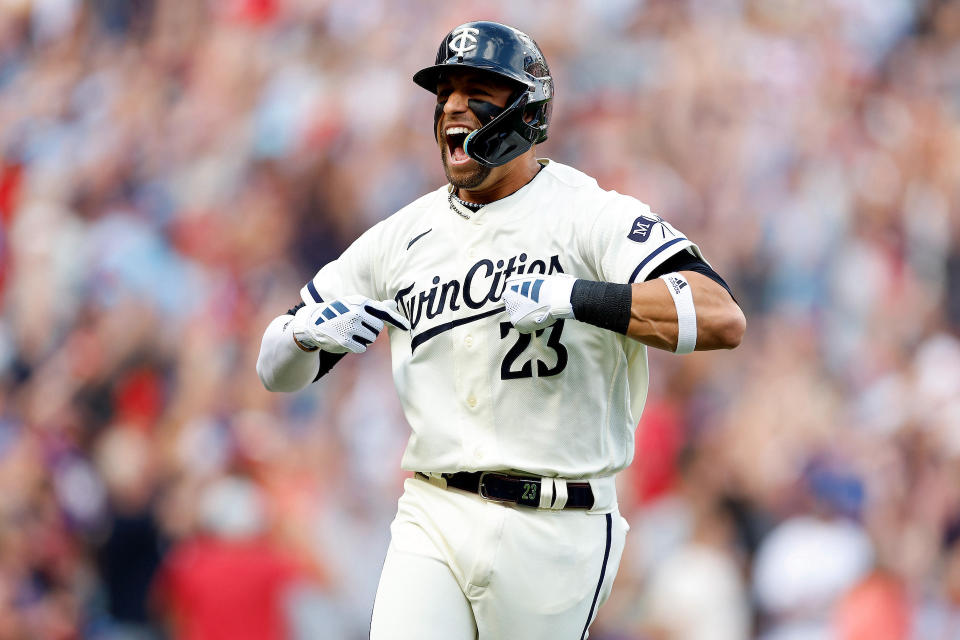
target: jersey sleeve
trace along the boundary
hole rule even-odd
[[[339,257],[323,266],[312,279],[301,288],[300,294],[303,301],[308,304],[326,302],[349,295],[359,294],[372,299],[379,300],[383,299],[379,276],[379,264],[374,258],[378,253],[378,244],[382,229],[382,222],[369,229],[352,243]]]
[[[585,248],[601,279],[608,282],[623,283],[643,282],[663,261],[685,250],[703,260],[700,249],[684,235],[662,218],[651,211],[647,205],[631,197],[618,194],[609,204],[600,211],[591,228]]]

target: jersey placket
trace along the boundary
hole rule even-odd
[[[465,421],[463,431],[463,466],[470,469],[484,469],[489,465],[496,448],[493,418],[492,395],[490,373],[495,364],[492,360],[489,327],[494,320],[485,318],[455,328],[452,332],[453,349],[455,355],[456,383]],[[489,243],[483,239],[486,231],[482,215],[477,215],[467,222],[464,232],[467,241],[459,255],[461,272],[465,273],[480,260],[490,258],[482,247],[489,247]],[[490,310],[490,302],[476,312]],[[482,209],[476,214],[482,214]]]

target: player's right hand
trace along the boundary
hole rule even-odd
[[[409,323],[399,312],[395,300],[377,301],[358,295],[345,297],[328,303],[318,303],[307,305],[298,310],[291,324],[294,338],[303,346],[315,347],[331,353],[363,353],[384,328],[386,322],[405,330],[409,330]]]

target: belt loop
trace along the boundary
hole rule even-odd
[[[551,508],[551,505],[553,497],[553,478],[543,477],[540,482],[541,486],[540,501],[539,508],[544,509]]]
[[[556,498],[551,508],[557,510],[561,510],[565,507],[568,497],[567,481],[563,479],[558,478],[553,481],[556,489]]]
[[[447,479],[441,475],[435,475],[431,473],[430,474],[419,472],[415,472],[415,475],[426,481],[430,484],[445,490],[447,489]]]

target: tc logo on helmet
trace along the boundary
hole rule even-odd
[[[474,50],[477,46],[477,39],[475,36],[479,33],[479,29],[465,26],[459,28],[452,32],[448,46],[458,55],[462,56],[465,53]]]

